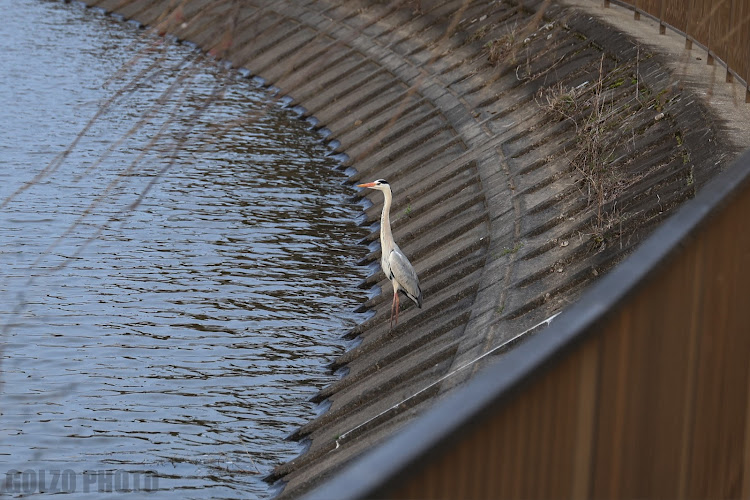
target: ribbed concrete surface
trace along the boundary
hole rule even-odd
[[[576,299],[582,289],[621,260],[658,222],[736,154],[715,134],[715,121],[698,101],[673,81],[654,54],[585,15],[539,1],[434,1],[386,3],[342,0],[318,1],[250,1],[88,0],[92,4],[177,34],[265,78],[330,129],[357,172],[351,183],[386,178],[394,188],[393,225],[395,239],[414,264],[421,279],[425,302],[421,312],[405,299],[398,327],[389,332],[391,289],[379,267],[378,221],[383,198],[379,192],[363,192],[374,204],[366,212],[373,229],[366,242],[372,249],[366,260],[375,272],[362,286],[382,288],[382,293],[363,305],[376,314],[349,334],[362,342],[333,362],[332,369],[345,368],[346,376],[318,393],[316,400],[331,403],[327,412],[298,430],[293,437],[309,441],[309,451],[278,467],[269,479],[286,482],[282,497],[299,495],[403,425],[447,391],[471,376],[482,364],[504,350],[496,348],[539,325]],[[599,130],[604,137],[599,159],[611,180],[601,198],[592,197],[576,162],[589,114],[584,104],[599,87],[604,104]],[[580,100],[576,112],[562,102],[567,118],[546,106],[558,88]],[[536,19],[538,7],[545,6],[544,19]]]

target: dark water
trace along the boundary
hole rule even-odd
[[[339,336],[364,318],[351,311],[367,297],[356,286],[368,272],[355,264],[367,250],[356,243],[364,234],[356,225],[362,208],[349,202],[352,191],[317,131],[272,100],[268,91],[184,47],[144,37],[141,30],[75,5],[37,0],[2,0],[0,63],[0,199],[8,202],[0,211],[0,323],[3,327],[0,370],[0,492],[11,495],[49,491],[101,497],[112,489],[122,498],[143,496],[134,489],[157,489],[148,498],[252,498],[272,495],[262,478],[272,467],[300,453],[301,447],[282,438],[320,411],[306,399],[332,379],[322,365],[347,347]],[[99,112],[99,116],[63,159],[62,155]],[[132,129],[145,116],[148,124]]]

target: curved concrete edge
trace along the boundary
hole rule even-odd
[[[171,33],[260,76],[328,128],[356,171],[350,182],[386,177],[395,188],[393,224],[396,239],[415,265],[423,283],[425,309],[404,308],[398,328],[389,331],[390,285],[379,270],[361,285],[383,291],[364,305],[376,314],[347,335],[362,342],[333,361],[331,369],[345,368],[348,375],[321,390],[314,400],[330,404],[329,410],[291,435],[310,444],[306,453],[275,469],[268,480],[287,483],[281,497],[299,496],[409,423],[439,399],[474,376],[482,366],[546,326],[550,318],[576,300],[588,285],[617,265],[673,209],[689,198],[736,154],[737,146],[723,137],[720,121],[664,67],[659,56],[586,15],[543,1],[465,3],[457,0],[423,1],[420,13],[404,2],[378,3],[339,0],[300,2],[267,0],[245,3],[191,0],[176,5],[168,0],[88,0],[92,4],[153,27],[156,34]],[[586,110],[595,94],[613,105],[597,131],[619,155],[608,159],[628,173],[620,190],[595,204],[587,193],[585,175],[576,164],[590,123]],[[376,226],[365,242],[372,249],[363,265],[379,261]],[[365,213],[371,222],[379,219],[380,193],[362,193],[374,203]]]

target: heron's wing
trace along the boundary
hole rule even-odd
[[[405,255],[398,248],[394,248],[389,255],[389,260],[391,276],[389,278],[395,279],[398,284],[413,301],[421,308],[422,303],[422,294],[419,283],[419,280],[415,270]]]

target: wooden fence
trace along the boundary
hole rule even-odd
[[[746,86],[746,102],[750,102],[750,0],[611,0],[614,2],[633,9],[636,17],[645,14],[659,21],[662,35],[668,27],[686,36],[686,48],[691,49],[694,42],[708,51],[707,64],[712,65],[717,60],[727,68],[727,81],[731,81],[736,77]],[[610,0],[604,0],[605,6],[610,4]]]
[[[399,434],[309,495],[314,498],[750,498],[750,232],[747,227],[750,210],[750,151],[659,227],[634,254],[590,289],[579,302],[564,312],[548,329],[515,348],[448,399],[441,402]]]

